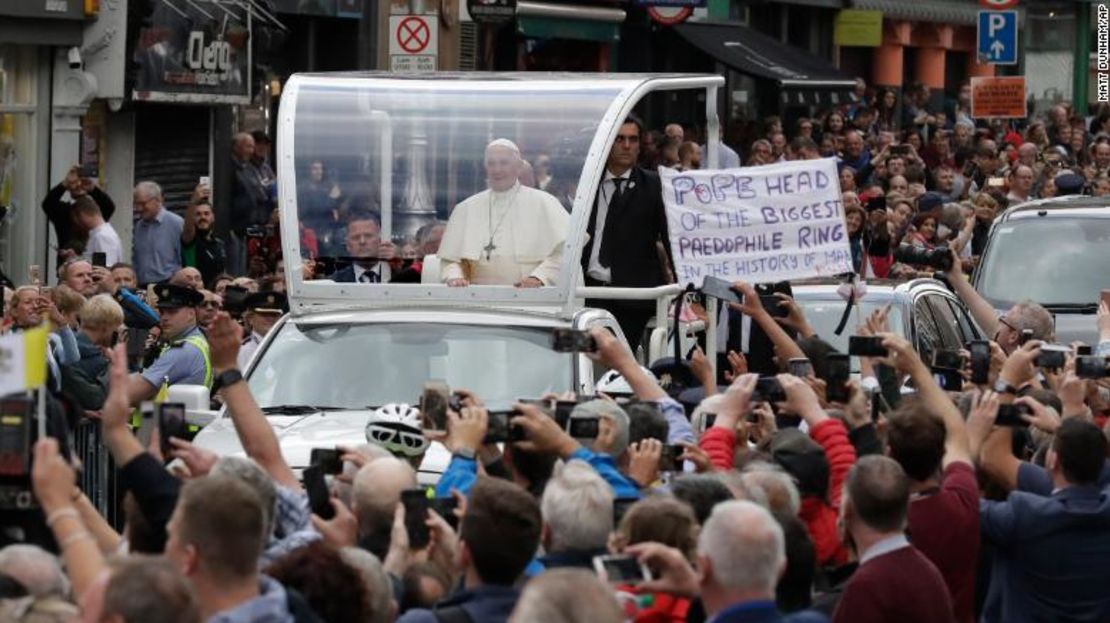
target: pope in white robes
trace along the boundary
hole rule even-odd
[[[489,188],[459,203],[451,214],[438,251],[443,281],[449,286],[486,285],[513,285],[519,287],[537,287],[554,285],[557,281],[570,216],[555,197],[543,191],[520,184],[518,180],[523,164],[519,149],[513,142],[506,139],[498,139],[488,145],[485,152],[485,166]]]

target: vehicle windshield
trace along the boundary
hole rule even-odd
[[[453,324],[409,323],[355,324],[302,324],[286,322],[248,377],[251,391],[262,408],[284,405],[322,405],[340,408],[359,409],[391,403],[417,404],[426,381],[441,380],[453,388],[474,391],[491,409],[504,409],[517,399],[539,397],[548,392],[564,392],[572,387],[572,355],[554,352],[550,346],[551,334],[549,329],[493,327]]]
[[[979,269],[978,290],[997,308],[1006,308],[1019,301],[1029,299],[1045,304],[1093,304],[1099,301],[1099,291],[1110,287],[1110,273],[1105,268],[1110,265],[1110,218],[1033,218],[1014,220],[998,225]]]
[[[504,80],[455,80],[387,79],[355,75],[331,77],[301,76],[296,90],[294,152],[289,162],[294,184],[288,185],[288,196],[296,197],[296,212],[284,211],[282,217],[298,219],[300,256],[314,260],[313,280],[349,283],[357,289],[389,284],[515,285],[532,275],[535,285],[554,286],[569,278],[561,273],[561,255],[579,182],[593,139],[615,99],[630,82],[619,78]],[[436,255],[437,262],[419,262],[427,255]]]
[[[841,353],[848,353],[848,338],[854,334],[856,327],[864,323],[867,317],[874,311],[882,308],[887,302],[876,300],[872,301],[865,299],[857,304],[843,332],[838,336],[835,331],[843,314],[846,302],[841,299],[809,299],[802,296],[796,300],[802,308],[807,319],[821,339],[829,343]],[[892,306],[888,318],[891,332],[897,335],[905,335],[900,310],[897,306]],[[853,372],[859,372],[858,358],[852,357]]]

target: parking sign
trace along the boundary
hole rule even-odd
[[[980,11],[978,15],[978,59],[980,63],[984,63],[1000,65],[1010,65],[1017,64],[1018,40],[1018,15],[1016,11]]]

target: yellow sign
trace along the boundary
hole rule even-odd
[[[845,9],[838,12],[834,25],[834,44],[840,46],[877,47],[882,44],[882,29],[883,15],[882,11],[876,10]]]

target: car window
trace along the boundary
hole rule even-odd
[[[944,297],[957,321],[961,339],[961,343],[965,345],[970,341],[980,339],[978,331],[973,324],[967,311],[954,300],[948,297]]]
[[[309,405],[356,409],[392,403],[416,403],[427,380],[443,380],[449,387],[471,390],[493,409],[507,408],[519,398],[539,397],[548,392],[560,393],[572,388],[572,359],[566,354],[551,350],[551,329],[454,324],[412,323],[379,323],[369,324],[335,323],[323,325],[287,322],[251,371],[249,385],[260,406]]]
[[[933,313],[943,348],[947,350],[956,350],[963,348],[964,342],[954,313],[942,294],[930,294],[925,297]]]
[[[799,294],[796,300],[801,307],[806,317],[818,336],[842,353],[848,352],[848,341],[850,336],[854,334],[855,328],[865,322],[872,312],[884,307],[886,301],[866,297],[856,305],[851,314],[845,329],[839,336],[834,333],[844,312],[845,301],[838,299],[810,298],[803,294]],[[888,322],[891,332],[900,335],[906,335],[900,305],[892,305],[888,315]],[[852,358],[853,372],[858,372],[858,358]]]
[[[1110,271],[1097,268],[1110,266],[1110,218],[1062,217],[1022,218],[998,224],[991,233],[991,241],[980,265],[976,288],[998,308],[1007,308],[1016,302],[1029,299],[1045,304],[1088,304],[1097,302],[1099,290],[1110,287]]]
[[[915,330],[915,340],[916,348],[923,361],[931,363],[934,351],[938,348],[944,348],[940,335],[940,331],[934,318],[926,297],[921,297],[914,304],[913,319]]]

